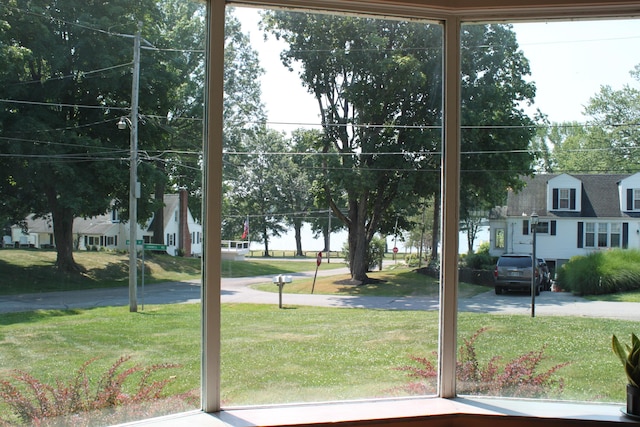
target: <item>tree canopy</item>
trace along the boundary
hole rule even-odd
[[[131,73],[134,54],[133,37],[140,23],[143,42],[140,56],[139,119],[138,141],[140,157],[138,172],[142,194],[138,202],[139,222],[144,223],[152,214],[161,215],[163,193],[168,189],[187,186],[192,194],[201,195],[205,22],[205,4],[199,1],[157,0],[97,2],[74,0],[9,0],[0,11],[0,55],[3,65],[0,71],[0,150],[1,154],[0,191],[3,195],[0,216],[15,224],[31,213],[52,216],[59,268],[68,271],[82,270],[73,259],[73,218],[103,214],[112,208],[120,211],[120,219],[128,219],[129,167],[129,133],[115,127],[120,118],[131,114]],[[232,140],[234,130],[261,116],[257,58],[233,16],[229,13],[227,29],[225,114],[227,139]],[[191,200],[193,211],[199,216],[199,197]],[[155,230],[154,235],[161,240],[164,234]]]
[[[376,232],[389,233],[398,218],[401,228],[407,228],[407,218],[419,208],[416,199],[438,195],[440,186],[442,91],[442,28],[434,24],[342,16],[302,14],[277,11],[265,14],[264,23],[267,31],[288,43],[288,48],[280,54],[283,64],[293,70],[293,63],[301,65],[300,80],[318,102],[325,138],[321,152],[336,155],[339,167],[325,165],[323,189],[333,212],[348,228],[349,261],[352,279],[359,282],[367,280],[366,248]],[[535,88],[522,77],[529,72],[528,64],[519,50],[511,27],[502,25],[466,26],[463,35],[463,114],[465,124],[473,126],[463,133],[463,148],[471,153],[479,150],[505,153],[480,159],[470,154],[463,159],[465,200],[486,200],[504,196],[508,185],[517,184],[519,174],[530,170],[532,157],[526,153],[515,157],[510,154],[513,149],[527,148],[532,129],[526,129],[532,123],[519,106],[522,102],[531,102]],[[509,131],[485,131],[486,125],[496,125]],[[495,161],[500,161],[500,172],[496,174],[492,167]],[[336,201],[344,198],[348,207],[344,210]]]
[[[548,137],[553,146],[554,166],[556,172],[579,173],[615,173],[625,172],[634,173],[640,171],[640,156],[637,149],[637,142],[640,138],[640,132],[637,125],[640,120],[640,90],[628,84],[619,89],[614,89],[610,86],[602,86],[598,92],[592,96],[584,109],[585,123],[557,123]],[[640,65],[630,73],[634,79],[640,81]]]

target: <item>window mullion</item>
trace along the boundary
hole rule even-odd
[[[451,18],[444,21],[444,44],[443,129],[443,148],[441,192],[442,202],[442,221],[440,289],[439,360],[438,395],[445,398],[455,397],[456,347],[457,325],[458,248],[460,168],[460,148],[461,100],[460,94],[461,58],[461,21],[457,18]]]
[[[208,7],[207,58],[206,121],[204,131],[204,154],[205,158],[203,220],[204,243],[202,277],[202,375],[201,383],[202,409],[206,412],[214,412],[220,410],[220,360],[221,346],[220,321],[221,303],[220,299],[221,283],[221,253],[219,245],[221,239],[222,163],[223,119],[223,95],[224,63],[220,58],[224,58],[225,0],[209,0]]]

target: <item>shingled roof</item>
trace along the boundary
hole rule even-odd
[[[631,216],[620,210],[620,203],[618,185],[620,181],[630,176],[629,174],[582,174],[570,175],[582,182],[582,208],[580,212],[547,211],[547,185],[550,180],[560,175],[558,174],[540,174],[533,177],[524,177],[525,186],[517,192],[509,191],[507,201],[507,216],[521,216],[524,212],[527,216],[534,211],[542,216],[551,217],[578,217],[593,218],[604,217],[613,218]]]

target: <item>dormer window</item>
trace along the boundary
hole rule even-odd
[[[627,188],[626,193],[626,211],[640,211],[640,188]]]
[[[576,206],[576,188],[560,188],[558,189],[553,189],[553,210],[575,210]]]
[[[560,189],[559,192],[559,209],[569,209],[570,203],[570,193],[569,189]]]

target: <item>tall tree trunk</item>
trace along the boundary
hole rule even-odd
[[[86,271],[82,266],[76,263],[73,257],[74,240],[73,239],[73,228],[74,214],[71,209],[62,207],[58,202],[58,193],[52,183],[44,191],[51,210],[53,225],[53,231],[57,255],[56,266],[60,271],[71,273],[77,273]]]
[[[324,244],[324,248],[323,248],[322,252],[328,252],[330,249],[330,235],[328,229],[323,229],[322,232]]]
[[[265,226],[262,232],[264,242],[264,246],[265,250],[264,255],[265,257],[269,257],[271,256],[269,252],[269,245],[268,232],[266,227]]]
[[[350,266],[352,281],[356,282],[365,283],[368,278],[367,274],[368,270],[367,253],[367,249],[368,243],[366,229],[366,196],[363,194],[357,202],[352,202],[350,207],[351,225],[349,232],[349,242]]]
[[[434,261],[438,259],[439,236],[440,234],[440,213],[441,209],[440,205],[441,201],[441,195],[439,191],[435,195],[434,201],[433,218],[433,230],[431,248],[431,253],[430,260]]]
[[[303,256],[301,235],[302,221],[296,220],[294,222],[295,237],[296,245],[296,256]]]
[[[55,207],[52,212],[54,236],[57,254],[56,265],[61,272],[75,273],[87,271],[83,267],[75,262],[73,255],[73,248],[74,244],[73,235],[73,226],[74,216],[71,210]]]

